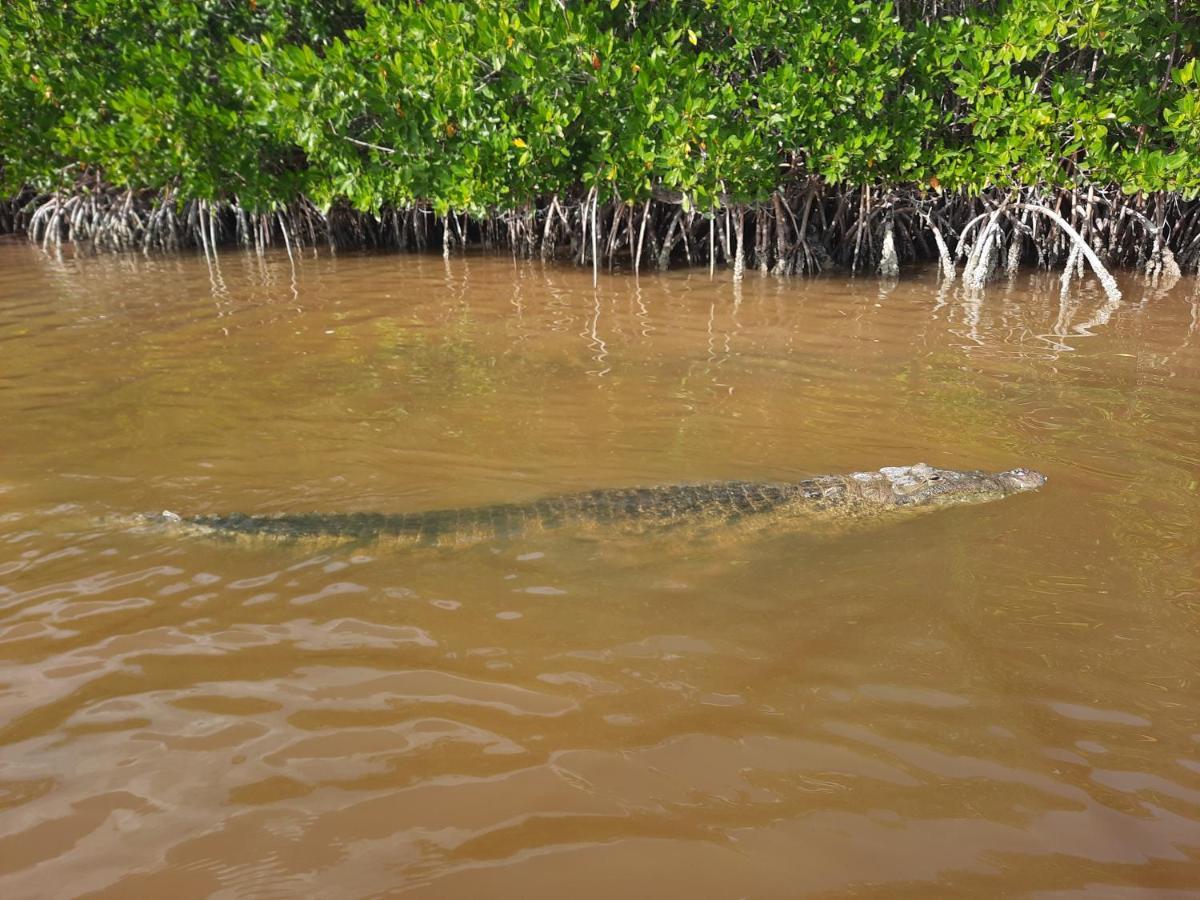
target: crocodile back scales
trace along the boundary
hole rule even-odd
[[[678,526],[731,521],[778,511],[802,501],[816,508],[839,501],[841,480],[825,478],[793,483],[731,481],[638,488],[603,489],[550,497],[526,503],[512,503],[398,514],[370,513],[310,513],[267,515],[200,515],[183,518],[183,522],[217,533],[292,539],[324,537],[354,540],[394,539],[398,542],[429,545],[467,543],[508,538],[565,527],[614,526],[623,530],[646,531]]]

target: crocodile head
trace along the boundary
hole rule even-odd
[[[1046,476],[1027,468],[1017,468],[1002,472],[962,471],[937,468],[924,463],[909,466],[881,468],[878,473],[887,480],[895,507],[927,507],[986,502],[1022,492],[1035,490],[1046,484]]]

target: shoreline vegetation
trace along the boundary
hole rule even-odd
[[[1109,267],[1140,268],[1156,278],[1200,271],[1200,7],[1183,0],[897,0],[896,4],[845,0],[655,0],[444,2],[213,0],[133,4],[118,0],[10,0],[0,15],[0,197],[0,232],[24,232],[43,245],[80,241],[102,251],[168,251],[195,246],[209,256],[222,247],[388,247],[453,252],[469,244],[574,261],[598,271],[616,266],[638,270],[686,264],[787,275],[833,269],[895,277],[904,263],[931,259],[972,288],[1024,264],[1062,270],[1064,287],[1090,267],[1111,297],[1119,295]]]

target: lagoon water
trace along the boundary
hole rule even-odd
[[[1200,890],[1200,290],[1194,280],[1158,286],[1126,273],[1119,305],[1086,281],[1061,303],[1057,276],[1028,273],[973,297],[917,271],[894,284],[838,277],[783,281],[750,273],[740,288],[725,273],[603,274],[500,257],[302,254],[154,257],[58,256],[14,240],[0,245],[0,889],[3,897],[831,897],[1185,898]],[[586,488],[731,478],[780,479],[919,462],[962,468],[1037,467],[1051,479],[1041,492],[835,536],[806,533],[640,540],[555,533],[456,550],[214,540],[132,525],[136,513],[405,511],[522,500]]]

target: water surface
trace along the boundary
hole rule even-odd
[[[917,272],[900,281],[748,278],[742,287],[704,272],[609,276],[507,259],[348,255],[179,257],[59,257],[16,242],[0,244],[0,892],[5,896],[642,897],[1183,897],[1200,887],[1200,299],[1194,280],[1165,288],[1128,274],[1119,306],[1087,283],[1060,303],[1057,277],[1027,274],[973,298]],[[786,479],[917,462],[960,468],[1035,467],[1051,476],[1044,491],[835,537],[784,531],[767,536],[638,541],[545,534],[461,550],[400,551],[380,546],[220,542],[127,526],[136,512],[392,512],[505,502],[588,488],[716,479]]]

